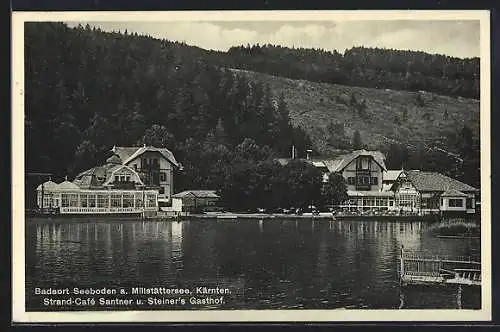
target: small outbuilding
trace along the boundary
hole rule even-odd
[[[209,207],[215,207],[219,203],[220,197],[215,190],[188,190],[172,195],[172,207],[179,211],[188,212],[192,212],[201,211]]]

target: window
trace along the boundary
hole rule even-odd
[[[119,181],[119,176],[114,175],[116,176],[113,178],[115,178],[115,182],[119,182],[120,180]]]
[[[146,197],[146,206],[149,207],[156,207],[156,195],[154,194],[147,194]]]
[[[356,167],[359,171],[359,169],[367,170],[371,168],[371,158],[367,157],[360,157],[356,159]]]
[[[419,197],[418,195],[409,193],[402,193],[398,195],[397,200],[397,205],[400,207],[416,208],[420,205]]]
[[[96,195],[88,195],[88,207],[95,207],[96,205]]]
[[[62,207],[68,207],[69,205],[69,198],[68,194],[63,194],[65,193],[61,194],[62,199],[61,204]]]
[[[126,176],[125,177],[125,181],[128,182],[130,181],[130,176],[128,175]]]
[[[160,187],[159,190],[159,194],[164,194],[165,192],[165,188],[164,187]]]
[[[359,176],[358,179],[358,185],[370,185],[370,177],[366,176]]]
[[[135,198],[135,206],[138,207],[143,207],[143,203],[142,194],[137,194]]]
[[[108,194],[98,194],[97,197],[97,207],[101,208],[110,206],[109,205],[108,198]]]
[[[160,172],[160,180],[161,182],[165,182],[166,180],[166,173],[164,172]]]
[[[378,177],[371,177],[371,184],[374,185],[378,185]]]
[[[121,207],[121,201],[122,195],[120,194],[112,194],[111,197],[111,207]]]
[[[463,200],[461,199],[456,199],[450,198],[448,203],[449,207],[463,207]]]
[[[137,171],[137,164],[132,165],[134,166],[134,170]]]
[[[87,207],[87,203],[88,195],[86,194],[80,194],[80,207]]]
[[[69,197],[69,206],[72,207],[77,207],[78,205],[78,194],[70,194],[68,195]]]
[[[123,207],[125,208],[129,207],[133,207],[134,199],[134,198],[133,194],[123,194]]]
[[[355,183],[355,178],[353,177],[348,177],[347,180],[348,185],[354,185]]]

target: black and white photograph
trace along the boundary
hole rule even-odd
[[[95,12],[13,13],[13,283],[14,320],[21,322],[235,321],[479,321],[491,319],[490,212],[490,156],[489,13],[485,11],[364,11],[244,12]]]

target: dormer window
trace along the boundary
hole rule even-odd
[[[369,157],[363,156],[356,159],[356,168],[359,170],[369,170],[371,165],[371,158]]]

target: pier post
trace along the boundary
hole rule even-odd
[[[460,283],[457,288],[457,293],[456,297],[457,305],[457,309],[462,309],[462,286]]]
[[[404,264],[404,247],[405,246],[401,245],[400,254],[400,283],[403,284],[404,275],[405,271]]]

